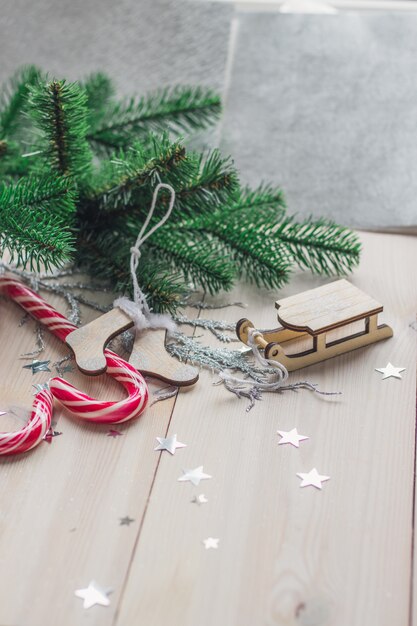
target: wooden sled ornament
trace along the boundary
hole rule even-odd
[[[90,323],[70,333],[67,337],[65,342],[73,351],[77,365],[82,372],[88,375],[98,375],[106,371],[106,360],[104,356],[104,349],[110,340],[117,335],[134,326],[129,316],[120,309],[115,308]],[[183,364],[169,354],[165,348],[165,330],[150,329],[137,334],[129,361],[142,375],[152,377],[175,386],[190,386],[197,382],[199,375],[197,368]]]
[[[264,351],[265,358],[277,361],[286,367],[288,371],[294,371],[393,336],[393,330],[386,324],[378,325],[377,318],[379,313],[383,311],[383,306],[375,300],[345,280],[339,280],[332,283],[278,301],[274,304],[278,310],[278,320],[282,326],[272,330],[261,331],[262,336],[256,337],[256,342]],[[364,330],[332,341],[326,341],[326,333],[360,320],[364,320]],[[296,338],[312,336],[313,348],[291,355],[285,350]],[[249,319],[241,319],[237,324],[236,331],[238,338],[244,343],[248,344],[248,330],[255,327]]]

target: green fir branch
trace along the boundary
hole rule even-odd
[[[287,215],[282,189],[264,184],[253,190],[240,187],[236,170],[231,159],[214,150],[201,154],[186,152],[182,140],[172,140],[167,131],[177,134],[205,128],[216,120],[220,111],[220,100],[213,91],[200,87],[176,87],[120,103],[115,103],[113,84],[104,73],[93,74],[80,84],[54,80],[44,84],[37,68],[24,68],[12,80],[0,97],[0,220],[0,254],[7,249],[18,262],[37,268],[65,262],[73,251],[73,235],[76,239],[76,262],[99,277],[108,279],[116,291],[131,292],[131,281],[129,267],[130,249],[149,211],[155,187],[160,181],[172,185],[176,193],[174,210],[168,222],[143,244],[137,274],[140,285],[154,310],[174,312],[183,298],[189,280],[212,293],[230,288],[236,276],[244,276],[258,285],[278,288],[288,281],[292,267],[296,265],[323,275],[345,274],[359,263],[360,245],[357,235],[343,227],[322,219],[297,222]],[[166,212],[170,196],[167,190],[161,190],[150,227]],[[35,123],[35,145],[28,145],[28,125]],[[94,160],[89,144],[96,152]]]
[[[14,140],[12,141],[4,141],[0,140],[0,176],[3,181],[7,178],[18,180],[21,177],[29,175],[31,166],[30,159],[24,157],[21,153],[21,148],[19,143]]]
[[[155,258],[164,259],[169,267],[182,271],[186,281],[192,281],[211,293],[215,293],[222,289],[229,290],[232,286],[237,273],[227,254],[222,254],[216,241],[209,237],[204,233],[184,231],[177,228],[173,230],[170,226],[166,226],[154,233],[148,244],[155,253]]]
[[[132,295],[132,289],[130,271],[130,246],[121,245],[120,237],[124,234],[117,230],[113,232],[98,233],[94,230],[88,230],[89,224],[80,224],[79,234],[77,242],[78,263],[90,273],[94,275],[98,275],[110,282],[115,292]],[[159,312],[166,311],[170,313],[174,313],[183,299],[185,292],[190,291],[178,271],[172,271],[164,262],[149,254],[149,249],[143,251],[137,271],[138,282],[142,290],[147,296],[147,301],[152,310]]]
[[[176,192],[176,206],[181,209],[182,214],[187,213],[193,215],[201,212],[212,211],[217,205],[228,204],[239,189],[238,175],[230,157],[223,158],[219,150],[215,149],[205,154],[190,154],[189,158],[192,165],[192,174],[189,179],[183,180],[181,184],[174,188]]]
[[[185,133],[206,128],[216,122],[221,112],[221,101],[219,95],[209,88],[203,87],[176,86],[172,88],[167,88],[145,96],[137,100],[133,98],[126,102],[118,103],[112,107],[99,125],[90,132],[88,137],[91,142],[102,145],[110,150],[127,147],[150,132],[157,133],[168,131],[177,134]]]
[[[146,146],[137,144],[126,153],[120,152],[110,160],[103,163],[100,170],[89,186],[84,191],[87,200],[92,203],[107,211],[121,209],[124,214],[127,207],[137,204],[140,200],[138,193],[147,183],[153,189],[158,182],[160,177],[164,182],[172,179],[172,174],[178,167],[182,165],[182,176],[186,175],[187,164],[184,146],[178,141],[172,142],[166,133],[160,137],[153,136]]]
[[[65,218],[69,219],[74,210],[74,194],[66,179],[48,176],[43,178],[31,178],[21,179],[16,185],[9,185],[1,184],[0,189],[0,254],[8,250],[13,258],[20,264],[39,270],[42,264],[47,267],[68,261],[73,250],[72,241],[72,235],[66,226]]]
[[[88,76],[81,84],[82,89],[84,90],[87,98],[86,103],[88,111],[88,119],[89,129],[94,129],[101,123],[115,95],[115,88],[113,83],[107,75],[101,72],[96,72]],[[98,152],[103,153],[100,143],[94,146]],[[104,155],[107,153],[104,149]]]
[[[87,98],[85,93],[78,84],[57,80],[53,80],[47,84],[40,84],[30,90],[30,113],[34,122],[41,131],[45,139],[41,148],[44,165],[49,166],[62,175],[70,175],[75,177],[87,175],[91,168],[92,156],[86,139],[87,127],[87,111],[86,104]]]
[[[271,239],[285,246],[294,261],[303,269],[309,269],[314,273],[328,275],[344,275],[357,266],[359,262],[361,245],[357,234],[352,231],[329,220],[322,219],[314,220],[310,218],[299,223],[288,218],[271,229]]]
[[[238,188],[237,174],[229,157],[223,158],[217,149],[203,155],[199,155],[192,153],[186,154],[183,149],[181,159],[176,162],[174,167],[160,167],[158,171],[162,182],[169,184],[174,188],[176,195],[174,210],[170,220],[175,221],[181,220],[187,215],[197,215],[201,213],[209,213],[216,209],[220,203],[226,205],[236,196]],[[120,196],[120,190],[115,184],[109,196],[114,195],[114,200],[107,195],[102,197],[100,205],[107,210],[112,210],[109,220],[113,220],[117,215],[127,215],[145,218],[151,204],[155,186],[159,180],[155,175],[144,177],[140,168],[140,177],[136,180],[133,193],[130,185],[127,194]],[[157,205],[155,211],[155,219],[160,218],[167,208],[170,198],[170,193],[164,189],[159,192]],[[120,161],[116,161],[119,173],[121,169]],[[111,177],[106,173],[103,178],[108,181]],[[126,167],[127,161],[122,159],[122,167]],[[128,176],[129,185],[133,179]],[[154,166],[151,162],[151,173]]]
[[[90,113],[102,113],[111,101],[115,94],[115,88],[112,80],[105,74],[101,72],[97,72],[89,75],[81,84],[86,94],[86,105]]]
[[[262,216],[257,216],[256,220],[249,220],[239,213],[228,214],[219,210],[209,215],[205,215],[182,222],[181,226],[186,230],[193,233],[205,232],[219,241],[219,249],[224,249],[223,255],[232,259],[238,276],[244,276],[258,286],[271,286],[279,288],[288,281],[291,265],[288,253],[285,248],[272,242],[266,234],[266,230],[270,227],[270,221],[262,220]]]
[[[34,85],[40,80],[41,74],[40,70],[33,65],[21,67],[6,84],[2,86],[0,94],[0,139],[13,137],[22,120],[22,114],[27,104],[27,100],[30,86]]]
[[[247,187],[239,189],[234,199],[227,208],[228,215],[237,212],[246,214],[253,210],[258,215],[267,213],[270,218],[279,219],[286,213],[286,204],[284,194],[281,188],[270,185],[262,184],[254,189]]]

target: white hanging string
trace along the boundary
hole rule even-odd
[[[221,379],[230,383],[241,385],[253,385],[260,389],[265,390],[273,391],[279,388],[285,383],[289,376],[288,370],[282,364],[277,361],[267,359],[262,355],[255,339],[262,336],[261,332],[253,328],[248,328],[248,345],[252,350],[253,355],[258,364],[263,368],[274,368],[277,373],[272,375],[269,380],[264,382],[252,381],[246,378],[241,378],[234,375],[228,370],[223,370],[218,374]]]
[[[113,306],[121,309],[131,318],[135,325],[136,330],[142,330],[148,328],[165,328],[171,332],[176,331],[176,324],[169,315],[152,313],[147,302],[146,297],[139,285],[137,275],[137,270],[141,253],[140,249],[143,243],[162,226],[164,225],[171,215],[175,201],[175,189],[170,185],[160,181],[154,190],[151,206],[145,221],[140,230],[135,243],[130,249],[131,254],[130,261],[130,270],[133,287],[133,301],[125,297],[120,297],[113,302]],[[150,222],[153,216],[159,192],[162,189],[166,189],[170,194],[170,198],[168,208],[164,216],[151,228],[147,231]]]

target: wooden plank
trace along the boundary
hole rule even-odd
[[[386,309],[381,317],[394,327],[395,337],[291,375],[291,381],[309,379],[323,390],[342,390],[342,397],[322,397],[306,391],[266,396],[248,415],[243,401],[210,384],[216,378],[204,372],[198,392],[181,396],[176,404],[169,431],[189,446],[172,457],[163,452],[126,586],[120,597],[117,625],[142,623],[148,626],[279,625],[389,626],[406,624],[409,616],[414,468],[416,343],[410,323],[415,319],[417,288],[409,273],[417,266],[417,245],[413,238],[363,233],[363,259],[351,282],[381,301]],[[240,286],[237,299],[248,302],[247,315],[265,329],[275,327],[274,295]],[[331,477],[321,492],[310,488],[300,489],[296,474],[314,468]],[[278,445],[277,429],[288,430],[294,427],[311,438],[298,448]],[[176,482],[183,469],[201,466],[213,477],[197,486]],[[407,368],[402,380],[383,379],[375,370],[389,362]],[[285,296],[324,282],[301,274],[280,295]],[[222,319],[239,319],[241,312],[227,308],[212,315]],[[221,539],[217,550],[205,550],[201,541],[209,536]],[[193,494],[204,493],[209,502],[199,507],[190,502]]]
[[[0,458],[0,620],[1,626],[59,624],[63,626],[71,626],[85,622],[105,626],[113,622],[119,595],[123,585],[159,459],[159,454],[153,450],[157,436],[165,435],[175,400],[171,399],[148,408],[138,420],[113,427],[124,434],[115,438],[107,436],[109,427],[85,424],[66,415],[55,405],[54,417],[58,422],[57,429],[64,433],[50,444],[43,443],[31,452],[18,457]],[[23,312],[13,303],[1,299],[0,358],[0,411],[16,405],[22,410],[31,408],[33,384],[45,381],[56,372],[32,374],[21,366],[28,362],[18,360],[19,354],[32,350],[35,342],[33,321],[18,327]],[[92,378],[76,372],[67,376],[71,382],[88,393],[104,399],[122,398],[123,390],[105,375]],[[113,588],[110,608],[95,607],[87,611],[82,608],[82,601],[74,596],[75,589],[86,587],[93,578],[105,587]],[[54,361],[69,353],[69,349],[45,332],[46,349],[40,358]],[[10,414],[1,418],[3,431],[15,429],[22,424]],[[120,518],[128,515],[135,520],[130,526],[120,526]],[[66,311],[62,301],[48,297],[49,301],[61,311]],[[151,390],[159,388],[153,384]]]

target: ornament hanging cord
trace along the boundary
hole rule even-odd
[[[131,255],[130,260],[130,270],[133,288],[133,301],[125,297],[118,298],[113,302],[113,306],[119,308],[131,318],[135,325],[136,332],[142,330],[149,328],[164,328],[173,333],[176,329],[176,324],[169,315],[152,313],[146,300],[146,296],[139,286],[137,275],[137,270],[141,253],[140,249],[143,243],[162,226],[166,223],[170,216],[174,207],[175,201],[175,191],[173,187],[166,183],[162,183],[157,173],[159,181],[158,185],[154,189],[151,205],[147,217],[140,230],[136,240],[135,245],[130,248]],[[170,198],[168,208],[164,216],[153,226],[147,232],[147,229],[154,213],[159,192],[162,188],[170,192]]]

